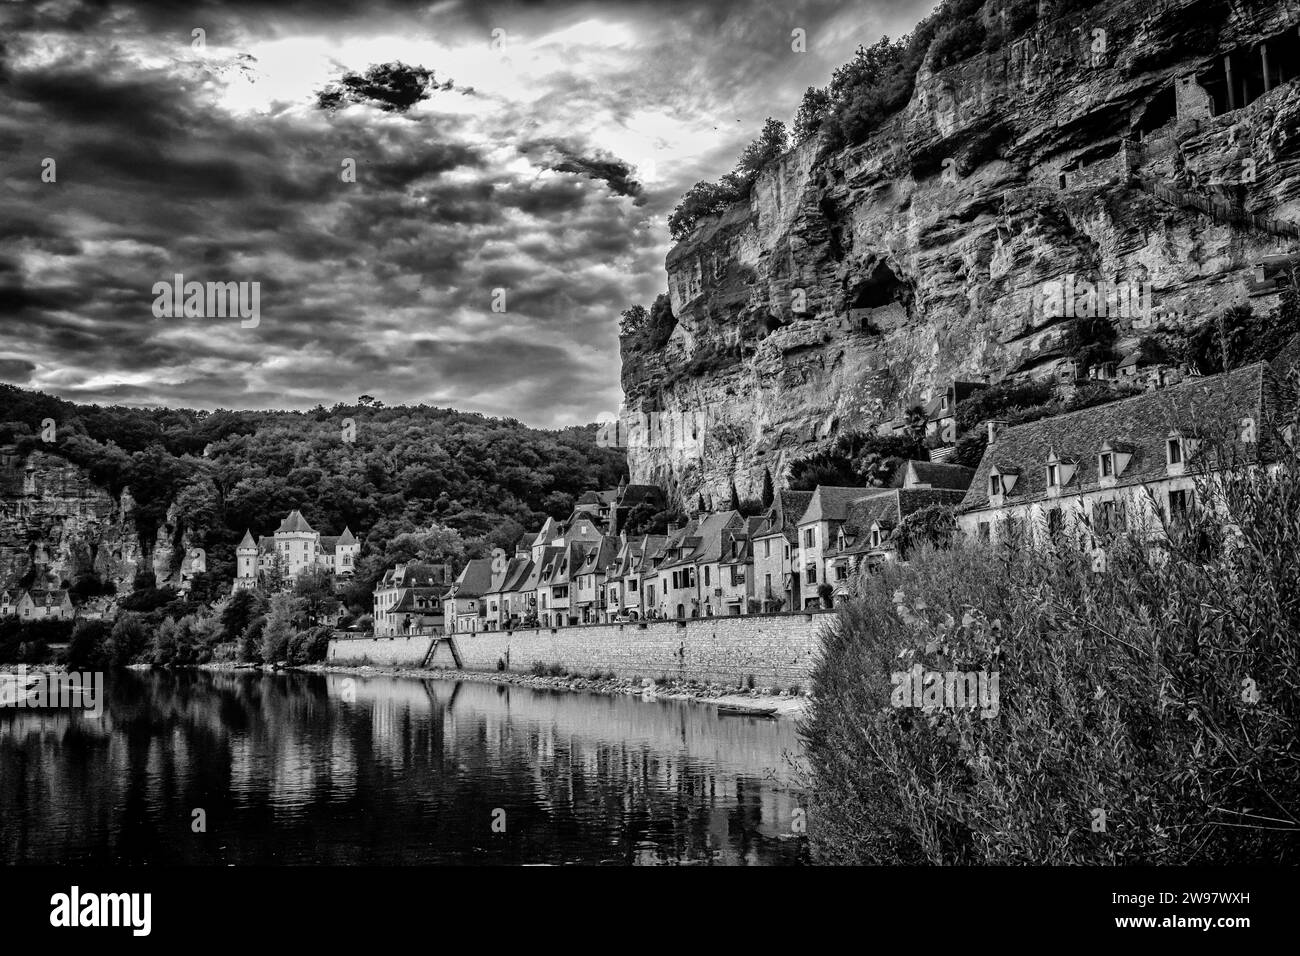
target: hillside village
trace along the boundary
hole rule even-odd
[[[1258,463],[1274,452],[1268,429],[1291,402],[1286,376],[1297,349],[1289,345],[1273,364],[1257,363],[1215,376],[1154,376],[1136,395],[1119,390],[1114,401],[1016,425],[995,418],[979,423],[987,444],[976,468],[948,462],[959,434],[954,424],[960,408],[987,387],[982,383],[954,383],[924,411],[931,461],[901,461],[887,487],[817,485],[813,490],[776,489],[758,514],[701,509],[661,534],[627,533],[628,516],[664,508],[665,491],[653,485],[628,485],[585,493],[567,515],[552,517],[516,541],[511,554],[502,549],[457,568],[413,559],[388,568],[374,589],[370,631],[376,636],[566,627],[636,621],[782,613],[834,606],[852,595],[858,575],[905,556],[909,545],[956,531],[995,542],[1026,534],[1039,546],[1065,535],[1098,546],[1106,534],[1129,530],[1152,535],[1194,506],[1200,452],[1228,453],[1238,462]],[[353,575],[362,547],[349,527],[336,536],[323,535],[294,509],[271,534],[255,538],[250,529],[239,544],[237,572],[230,591],[287,589],[310,571],[340,591]],[[31,621],[113,616],[102,605],[78,607],[65,587],[0,592],[0,612]],[[179,573],[181,593],[203,568],[201,552],[186,556]],[[336,624],[346,612],[337,598],[317,608],[317,623]],[[902,427],[902,420],[882,426],[882,432]]]

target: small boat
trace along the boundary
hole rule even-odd
[[[716,705],[720,716],[775,717],[777,710],[776,706],[751,706],[724,703]]]

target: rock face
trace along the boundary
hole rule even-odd
[[[84,469],[57,456],[36,450],[23,457],[11,447],[0,449],[0,588],[14,589],[25,584],[55,586],[92,573],[105,583],[113,582],[121,593],[130,592],[136,572],[152,567],[161,585],[170,575],[177,560],[171,540],[174,521],[160,528],[156,539],[147,550],[141,548],[131,515],[133,504],[128,490],[119,500],[94,482]]]
[[[943,390],[950,381],[1050,376],[1069,355],[1076,316],[1057,316],[1042,295],[1052,282],[1128,283],[1151,291],[1152,315],[1112,317],[1121,354],[1153,330],[1187,328],[1232,305],[1273,309],[1277,298],[1251,281],[1264,257],[1294,250],[1300,211],[1300,3],[1295,0],[1111,0],[1074,14],[1042,0],[1037,25],[1011,42],[938,72],[922,67],[910,105],[860,146],[833,151],[815,137],[762,172],[748,201],[700,224],[667,258],[668,287],[677,327],[663,349],[623,341],[624,418],[630,426],[651,411],[707,424],[703,441],[641,441],[628,449],[632,481],[665,484],[680,502],[725,502],[733,479],[742,497],[759,495],[766,469],[779,485],[788,465],[848,430],[868,431]],[[995,23],[1002,4],[989,0],[981,15]],[[1267,92],[1260,42],[1269,52]]]

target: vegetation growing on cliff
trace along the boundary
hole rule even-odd
[[[683,197],[668,219],[669,232],[674,240],[679,241],[687,237],[700,219],[720,213],[732,204],[747,198],[760,171],[784,152],[788,144],[788,136],[784,123],[769,117],[758,137],[745,148],[734,169],[718,182],[697,182]]]
[[[803,731],[810,760],[814,851],[822,862],[860,864],[1206,864],[1291,861],[1300,850],[1300,757],[1292,741],[1300,712],[1300,590],[1300,527],[1293,519],[1300,492],[1300,463],[1292,453],[1278,474],[1262,471],[1203,481],[1197,499],[1221,492],[1227,517],[1195,510],[1187,526],[1171,525],[1165,546],[1128,536],[1109,541],[1107,571],[1096,573],[1090,551],[1061,542],[1049,553],[964,541],[944,552],[921,548],[906,565],[894,563],[860,582],[861,596],[844,607],[827,631],[814,678],[815,709]],[[996,713],[987,719],[969,709],[894,706],[893,675],[915,665],[926,671],[998,674]]]
[[[888,436],[852,432],[841,436],[830,449],[807,456],[791,463],[787,484],[790,490],[813,490],[819,485],[846,487],[888,487],[899,465],[908,460],[928,460],[928,454],[922,446],[918,435]]]

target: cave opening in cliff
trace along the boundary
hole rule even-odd
[[[1215,59],[1208,70],[1198,74],[1197,79],[1212,101],[1215,116],[1248,106],[1260,97],[1281,85],[1293,81],[1300,71],[1293,65],[1300,61],[1300,29],[1292,28],[1285,32],[1235,49]]]
[[[1137,132],[1140,139],[1144,139],[1149,135],[1158,131],[1175,121],[1177,116],[1177,98],[1173,85],[1166,85],[1148,102],[1137,124]]]
[[[856,328],[873,333],[882,331],[881,324],[891,319],[905,319],[912,296],[910,286],[884,261],[880,261],[864,276],[851,285],[848,296],[849,321]]]

